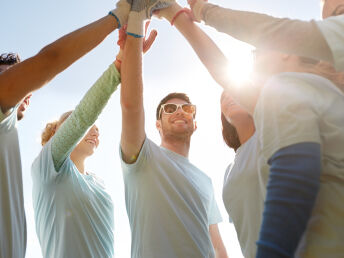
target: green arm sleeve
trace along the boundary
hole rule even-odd
[[[120,82],[120,74],[112,63],[110,66],[88,91],[72,113],[56,132],[52,139],[52,157],[56,171],[59,171],[60,167],[79,141],[94,123],[105,106],[112,94],[117,88],[117,87]]]
[[[207,3],[204,7],[203,14],[203,18],[206,24],[241,41],[243,41],[258,48],[274,50],[296,55],[308,57],[329,62],[333,64],[334,60],[332,53],[324,37],[316,25],[316,21],[307,21],[293,20],[285,18],[277,18],[263,14],[251,12],[228,9]]]

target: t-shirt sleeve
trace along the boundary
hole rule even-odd
[[[218,224],[218,223],[222,222],[222,217],[219,209],[215,198],[214,193],[213,187],[210,189],[212,190],[210,204],[209,208],[208,221],[208,225]]]
[[[334,64],[337,70],[344,71],[344,15],[339,15],[341,16],[331,17],[321,21],[317,21],[316,23],[319,29],[323,35],[331,51],[334,60]]]
[[[51,149],[52,141],[50,140],[49,142],[44,145],[40,153],[36,159],[34,161],[31,169],[33,182],[38,184],[42,182],[46,183],[56,178],[57,175],[64,176],[62,175],[56,171],[53,160],[52,155]],[[67,158],[61,166],[60,170],[63,170],[65,163],[70,162],[71,162],[69,158]]]
[[[146,162],[151,151],[150,150],[150,145],[153,143],[146,137],[140,151],[138,156],[135,162],[130,164],[124,162],[122,153],[121,148],[121,146],[119,146],[119,153],[121,162],[122,170],[124,174],[138,171],[144,164]]]
[[[307,21],[295,20],[284,18],[277,18],[264,14],[252,12],[235,10],[225,8],[208,3],[204,6],[204,20],[206,24],[237,39],[252,45],[258,48],[275,50],[326,61],[333,63],[333,58],[330,50],[323,36],[317,27],[315,21]]]
[[[318,119],[320,115],[320,110],[324,110],[323,103],[315,101],[319,99],[319,97],[313,86],[293,77],[294,76],[282,74],[274,77],[267,82],[262,91],[257,103],[254,115],[254,119],[260,143],[263,156],[266,161],[277,151],[282,148],[295,144],[305,142],[309,142],[320,143],[320,132],[318,123]]]
[[[17,106],[6,112],[6,114],[4,114],[0,107],[0,131],[3,132],[8,131],[12,129],[16,126],[17,118],[17,107],[19,106]]]

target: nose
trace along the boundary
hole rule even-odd
[[[91,133],[90,131],[91,135],[92,136],[98,137],[99,136],[99,132],[98,127],[94,125],[91,129]]]

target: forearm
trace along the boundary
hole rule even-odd
[[[135,161],[141,147],[145,138],[144,125],[143,94],[142,67],[142,38],[138,38],[128,35],[125,46],[124,57],[121,68],[122,79],[121,96],[122,120],[121,146],[124,162],[131,163]]]
[[[333,63],[333,59],[332,54],[325,40],[314,21],[309,22],[305,21],[276,18],[268,15],[251,12],[233,10],[224,8],[212,4],[206,3],[202,10],[202,17],[206,24],[237,39],[248,43],[258,48],[262,48],[280,51],[301,56],[305,56],[326,61]]]
[[[257,243],[257,258],[270,257],[293,257],[300,240],[305,230],[311,214],[317,195],[320,183],[321,163],[321,155],[320,144],[314,143],[299,143],[281,149],[274,154],[269,161],[270,169],[270,173],[261,229],[259,239]]]
[[[201,61],[205,66],[215,81],[223,87],[226,82],[227,72],[226,70],[227,66],[227,60],[223,53],[204,31],[201,30],[191,19],[186,13],[182,13],[174,20],[174,26],[176,27],[189,43]],[[178,11],[182,9],[178,4],[176,4],[166,9],[163,13],[164,18],[170,22],[171,22],[174,16]]]
[[[81,101],[70,116],[57,131],[52,140],[52,155],[55,167],[57,171],[78,142],[83,136],[90,126],[92,126],[105,106],[112,94],[117,88],[117,87],[120,82],[120,76],[113,63],[103,74],[85,95]]]
[[[228,69],[228,62],[229,62],[222,52],[218,47],[203,30],[202,30],[191,20],[187,14],[181,13],[174,21],[175,26],[188,41],[200,59],[216,82],[226,90],[230,92],[233,98],[247,109],[251,114],[253,112],[257,97],[258,91],[250,85],[247,85],[248,87],[247,91],[239,90],[243,87],[238,87],[237,83],[231,79],[229,70]],[[171,22],[176,13],[182,9],[178,4],[174,4],[174,5],[161,11],[161,15],[167,20]]]
[[[86,26],[66,35],[42,49],[38,54],[12,67],[0,75],[0,105],[3,109],[7,109],[13,107],[29,93],[40,88],[78,59],[102,42],[107,35],[117,28],[117,20],[113,17],[108,15]]]

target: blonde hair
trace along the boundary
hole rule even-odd
[[[305,72],[312,73],[323,77],[328,79],[329,80],[334,84],[343,92],[344,92],[344,73],[342,72],[337,72],[336,70],[331,64],[324,61],[320,61],[309,58],[303,57],[299,57],[300,62],[302,67]]]
[[[63,113],[59,119],[52,122],[47,123],[47,124],[41,135],[41,145],[44,146],[51,138],[55,133],[58,127],[70,116],[73,111],[70,111]]]

